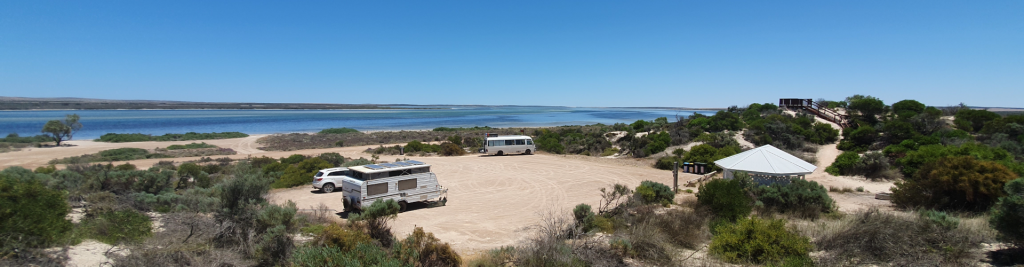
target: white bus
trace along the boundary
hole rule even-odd
[[[528,155],[533,153],[536,149],[532,137],[518,135],[516,136],[503,136],[487,137],[484,144],[484,153],[491,155],[495,155],[520,154],[520,153]]]
[[[371,164],[362,166],[349,167],[341,187],[343,194],[342,202],[345,210],[361,209],[367,207],[377,200],[384,201],[390,199],[397,201],[403,212],[409,203],[439,200],[443,204],[446,200],[447,189],[439,185],[435,174],[430,171],[430,165],[413,160],[390,163]]]

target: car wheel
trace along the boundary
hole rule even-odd
[[[527,149],[524,154],[528,155],[532,155],[532,151],[528,149]]]
[[[321,191],[325,193],[330,193],[334,191],[335,187],[333,184],[332,184],[329,183],[322,186]]]
[[[503,152],[504,151],[499,151],[495,154],[498,156],[502,156],[504,155]]]

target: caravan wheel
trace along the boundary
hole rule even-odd
[[[403,212],[407,210],[407,202],[405,201],[401,201],[398,203],[400,207],[400,212]]]

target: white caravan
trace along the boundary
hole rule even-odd
[[[390,163],[372,164],[348,168],[342,180],[341,189],[343,193],[343,202],[345,210],[361,209],[369,206],[376,200],[384,201],[390,199],[396,201],[404,212],[408,203],[432,201],[437,200],[443,204],[446,200],[447,189],[439,185],[435,174],[430,171],[430,165],[413,160]]]
[[[520,154],[520,153],[529,155],[537,150],[531,137],[518,135],[516,136],[505,136],[487,137],[484,144],[484,153],[491,155],[495,155]]]

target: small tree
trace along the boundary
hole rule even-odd
[[[74,133],[81,129],[82,124],[78,122],[80,117],[76,114],[66,115],[65,121],[55,120],[50,120],[42,128],[41,132],[47,135],[55,141],[57,146],[60,146],[62,141],[71,140]]]

